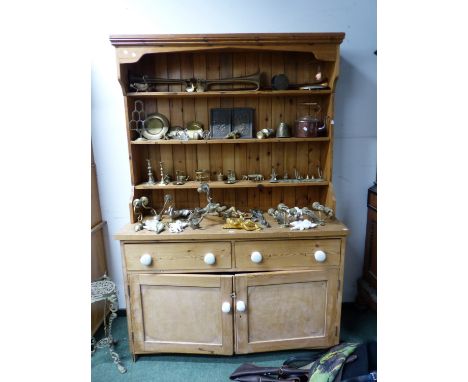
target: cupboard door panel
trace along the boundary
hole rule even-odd
[[[132,321],[133,323],[135,353],[158,352],[180,352],[210,354],[233,354],[233,335],[232,312],[224,313],[221,309],[223,302],[231,302],[232,284],[232,276],[210,275],[167,275],[138,274],[129,276]]]
[[[336,303],[338,296],[338,269],[334,268],[322,271],[311,271],[258,273],[235,275],[236,304],[241,300],[244,304],[246,309],[242,312],[236,309],[235,316],[236,346],[236,353],[245,353],[311,347],[326,347],[338,343],[338,339]]]

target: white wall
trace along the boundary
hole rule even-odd
[[[333,179],[337,200],[337,215],[350,229],[351,233],[348,239],[343,301],[353,301],[356,293],[356,280],[361,274],[363,258],[365,233],[367,188],[371,186],[376,176],[376,57],[373,52],[377,49],[376,30],[376,0],[331,0],[313,1],[301,0],[277,1],[259,0],[255,1],[237,0],[214,1],[210,0],[124,1],[96,1],[93,16],[86,27],[91,28],[92,68],[92,140],[98,177],[98,182],[103,218],[108,224],[107,236],[109,273],[119,287],[119,306],[125,308],[119,243],[111,238],[121,227],[129,221],[128,204],[130,196],[130,173],[126,140],[123,98],[117,80],[114,48],[109,41],[109,34],[213,33],[324,32],[346,32],[346,37],[341,46],[341,73],[337,88],[335,122],[334,175]]]

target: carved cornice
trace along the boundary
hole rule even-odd
[[[164,46],[191,45],[195,46],[206,45],[210,46],[231,44],[240,45],[298,44],[340,44],[345,37],[345,33],[263,33],[253,34],[249,33],[227,34],[165,34],[143,35],[110,35],[111,44],[117,47],[126,46],[140,46],[144,45],[151,46]]]

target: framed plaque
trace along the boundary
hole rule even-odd
[[[225,138],[227,134],[231,133],[231,108],[214,108],[210,110],[210,122],[211,134],[212,138]]]
[[[240,132],[240,138],[253,138],[253,126],[254,108],[233,108],[232,111],[231,127],[232,131],[236,130]]]

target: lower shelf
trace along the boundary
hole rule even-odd
[[[272,183],[268,181],[254,182],[256,181],[238,181],[233,184],[228,184],[223,181],[207,181],[211,189],[223,189],[246,188],[260,188],[289,187],[293,186],[295,187],[328,186],[329,182],[325,180],[318,180],[314,181],[310,180],[308,181],[284,182]],[[135,189],[144,190],[150,190],[157,189],[161,190],[168,189],[196,189],[200,186],[200,182],[196,181],[189,181],[181,185],[178,185],[172,182],[165,185],[155,184],[156,185],[151,185],[143,183],[135,186]]]

